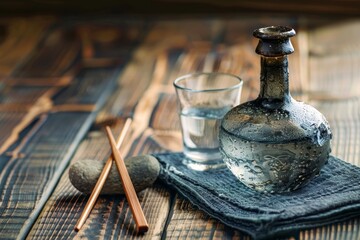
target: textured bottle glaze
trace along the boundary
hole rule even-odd
[[[226,164],[236,177],[247,186],[259,191],[270,192],[283,192],[295,190],[309,182],[312,178],[318,174],[328,158],[331,150],[330,145],[331,133],[329,125],[324,116],[313,107],[293,100],[289,92],[289,79],[287,54],[293,53],[293,48],[288,38],[295,35],[295,31],[285,27],[270,27],[256,30],[253,35],[261,39],[256,51],[261,55],[261,66],[260,89],[259,97],[255,100],[239,105],[228,112],[224,117],[221,124],[219,138],[221,153]]]
[[[317,110],[310,106],[303,103],[293,101],[279,109],[269,110],[265,108],[257,101],[252,101],[236,107],[224,117],[220,131],[220,150],[223,157],[224,161],[237,178],[246,185],[259,191],[270,192],[283,192],[295,190],[309,182],[315,176],[319,173],[329,156],[330,150],[330,141],[331,135],[328,124],[322,115]]]
[[[315,176],[319,174],[321,168],[325,163],[329,155],[330,143],[328,142],[321,146],[305,140],[279,144],[269,143],[262,143],[251,141],[242,140],[228,133],[223,133],[221,151],[224,156],[224,161],[236,177],[247,186],[259,191],[274,193],[279,192],[293,191],[305,185]]]

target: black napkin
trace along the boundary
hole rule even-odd
[[[202,172],[189,169],[181,163],[185,156],[181,153],[163,153],[153,155],[158,159],[162,166],[160,177],[163,181],[177,189],[181,194],[200,209],[227,225],[247,233],[257,239],[278,237],[302,229],[325,225],[341,221],[360,215],[360,168],[352,165],[332,156],[322,170],[320,175],[304,187],[293,192],[280,194],[266,194],[254,191],[241,183],[227,168],[217,169]]]

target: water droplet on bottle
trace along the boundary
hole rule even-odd
[[[254,166],[254,171],[257,173],[262,173],[263,170],[262,169],[260,166]]]

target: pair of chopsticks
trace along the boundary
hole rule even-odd
[[[123,159],[118,149],[119,149],[123,142],[125,138],[126,134],[130,127],[132,121],[129,117],[125,123],[118,140],[116,143],[112,133],[109,126],[106,126],[106,130],[109,141],[111,146],[112,152],[112,156],[109,157],[92,192],[86,205],[78,221],[75,226],[75,230],[79,231],[85,222],[91,211],[102,189],[110,171],[113,163],[114,158],[119,173],[126,197],[132,212],[137,228],[137,232],[146,232],[148,229],[148,224],[145,217],[138,199],[133,185],[130,178]]]

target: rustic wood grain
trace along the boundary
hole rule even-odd
[[[18,112],[22,112],[21,118],[14,119],[12,126],[12,128],[8,128],[3,132],[6,137],[2,143],[1,141],[0,154],[2,154],[13,144],[18,140],[22,131],[28,126],[38,117],[42,114],[48,112],[52,105],[50,98],[56,91],[56,89],[49,89],[36,99],[36,101],[31,105],[23,106],[20,104],[12,110],[14,110]],[[24,98],[23,102],[26,100]],[[5,111],[9,109],[5,109]],[[6,113],[5,116],[6,119]]]
[[[95,205],[95,208],[89,218],[82,230],[76,235],[72,228],[64,229],[65,235],[70,237],[79,238],[99,239],[108,238],[134,238],[135,230],[128,206],[124,197],[111,197],[105,202],[112,207],[102,206],[100,212],[96,212],[98,204]],[[151,94],[162,76],[152,76],[153,65],[149,65],[149,70],[142,72],[134,69],[130,62],[124,70],[123,75],[128,74],[132,77],[124,80],[129,84],[124,90],[133,95],[133,106],[136,102],[136,108],[132,107],[137,114],[134,115],[134,124],[135,128],[128,140],[128,145],[140,137],[142,132],[147,128],[147,123],[151,113],[151,108],[147,109],[148,106],[156,103],[156,98],[152,98]],[[165,189],[162,189],[159,194],[156,186],[155,188],[146,190],[140,197],[140,202],[144,204],[143,207],[145,214],[148,218],[150,229],[148,233],[142,237],[146,238],[151,238],[160,239],[167,216],[167,209],[169,209],[169,195]],[[42,221],[49,222],[47,215],[57,210],[50,209],[49,212],[45,211],[38,222],[34,227],[29,236],[33,238],[43,238],[45,239],[52,235],[46,235],[46,231],[42,231]],[[101,142],[97,142],[94,146],[89,146],[85,149],[81,148],[79,154],[83,156],[80,152],[97,154],[102,152],[97,148],[106,149],[106,154],[108,154],[108,144],[106,139],[103,135]],[[130,150],[132,154],[137,155],[143,153],[147,153],[149,149],[135,149]],[[85,200],[82,198],[78,210],[78,217],[84,205]],[[143,89],[138,90],[139,82],[141,83],[142,78],[145,85]],[[140,93],[145,91],[144,96],[133,94],[137,89]],[[67,177],[63,180],[65,185],[70,185]],[[155,87],[148,89],[147,88],[151,81]],[[68,213],[71,219],[73,214],[69,208],[70,212],[65,212],[65,216]],[[135,56],[133,61],[136,66],[137,57]],[[135,73],[139,73],[137,78],[131,75]],[[48,206],[51,207],[52,199],[50,199]],[[110,219],[103,219],[104,214]],[[95,155],[90,158],[96,158]]]
[[[1,202],[0,210],[2,213],[0,218],[1,223],[0,234],[1,238],[16,238],[23,227],[27,224],[31,224],[31,218],[34,218],[34,209],[39,206],[41,199],[46,191],[50,191],[55,171],[61,169],[61,165],[66,164],[70,155],[71,146],[79,141],[80,135],[85,130],[79,131],[86,125],[83,125],[89,114],[85,113],[73,118],[68,114],[63,114],[50,115],[46,122],[37,133],[33,136],[31,141],[22,149],[23,157],[19,158],[14,157],[9,160],[2,170],[0,182]],[[71,126],[69,127],[60,127],[65,125]]]
[[[359,97],[360,93],[360,70],[358,66],[360,62],[359,35],[355,29],[360,28],[360,20],[349,21],[337,23],[330,23],[320,28],[317,28],[309,32],[310,70],[310,87],[313,92],[312,97],[321,100],[346,100],[355,97]]]
[[[4,77],[8,77],[13,71],[16,67],[27,59],[44,35],[44,34],[51,24],[54,22],[55,18],[50,16],[46,17],[30,17],[14,18],[16,17],[8,18],[1,18],[0,23],[0,82]]]
[[[247,235],[225,226],[197,209],[170,189],[158,183],[139,194],[140,201],[151,228],[145,235],[137,235],[129,208],[123,196],[107,196],[99,198],[83,229],[76,234],[73,228],[88,198],[71,186],[66,169],[70,163],[86,157],[104,162],[110,153],[108,144],[101,126],[108,122],[112,123],[117,135],[126,117],[131,116],[135,126],[122,151],[129,156],[158,152],[182,150],[180,128],[176,107],[176,98],[172,83],[179,76],[196,71],[220,71],[239,75],[244,81],[242,102],[258,97],[260,58],[253,52],[257,42],[251,35],[253,29],[261,26],[283,24],[295,26],[298,34],[293,41],[295,52],[290,58],[291,90],[295,98],[305,100],[319,109],[327,118],[333,129],[332,154],[360,166],[359,134],[360,110],[358,33],[351,30],[359,28],[359,21],[332,24],[324,22],[319,27],[309,29],[300,23],[302,19],[261,18],[216,19],[184,19],[134,22],[121,20],[79,21],[59,19],[57,24],[45,34],[48,25],[39,25],[33,36],[28,32],[13,34],[11,38],[30,39],[29,44],[22,48],[28,57],[24,61],[15,50],[14,56],[0,62],[0,74],[11,76],[5,81],[6,87],[0,87],[0,141],[8,141],[10,133],[50,88],[53,93],[46,98],[50,106],[27,120],[17,132],[18,137],[5,147],[12,155],[0,154],[0,238],[59,239],[191,239],[251,239]],[[360,235],[360,218],[355,218],[345,222],[302,231],[287,239],[358,239]],[[97,122],[77,150],[75,150],[96,116]],[[95,113],[107,100],[100,113]],[[8,40],[12,47],[18,46]],[[0,43],[0,55],[3,48]]]
[[[355,165],[360,166],[359,134],[360,128],[360,101],[359,70],[357,66],[360,62],[360,56],[358,34],[354,29],[360,26],[360,21],[347,22],[340,23],[330,23],[321,27],[312,29],[308,33],[309,57],[308,64],[308,85],[304,92],[307,96],[310,103],[323,113],[329,122],[333,133],[332,146],[332,154],[342,159]],[[300,239],[358,239],[360,235],[359,229],[360,225],[359,217],[345,222],[304,231],[300,233]]]
[[[0,105],[0,110],[10,104],[14,102],[18,104],[17,106],[11,105],[11,108],[26,112],[23,117],[14,122],[14,128],[8,128],[4,133],[7,139],[1,142],[0,153],[2,153],[14,143],[18,139],[21,132],[37,117],[41,114],[50,111],[84,111],[90,112],[96,110],[96,105],[99,100],[106,90],[110,88],[114,85],[116,76],[119,73],[113,68],[99,68],[93,69],[89,68],[85,68],[77,74],[77,76],[70,85],[62,89],[55,87],[49,88],[21,87],[13,87],[8,91],[4,91],[4,96],[10,95],[9,96],[3,105]],[[31,104],[31,99],[27,100],[28,95],[33,97],[35,101]],[[17,89],[23,90],[21,89],[25,88],[27,91],[20,91],[17,94]],[[27,95],[22,92],[31,92]],[[20,104],[25,102],[27,105]],[[38,94],[37,89],[40,89]]]
[[[104,89],[108,88],[112,89],[115,85],[116,78],[119,74],[119,69],[113,67],[109,67],[103,68],[97,67],[99,68],[82,68],[78,73],[74,79],[68,86],[64,88],[58,93],[53,97],[53,101],[54,105],[61,105],[66,104],[70,105],[83,104],[96,104],[98,100],[104,93]],[[109,94],[113,92],[109,92]]]
[[[6,88],[1,91],[0,98],[0,105],[2,106],[11,104],[15,104],[19,105],[19,107],[23,106],[26,104],[30,106],[34,104],[49,88],[47,87],[39,87],[19,86],[15,86],[10,88]]]
[[[310,84],[311,89],[310,96],[311,103],[315,105],[327,118],[333,130],[332,153],[346,161],[360,166],[360,151],[358,146],[360,141],[359,133],[360,129],[360,71],[358,67],[360,60],[360,51],[357,46],[359,45],[358,34],[352,30],[360,26],[360,21],[355,21],[331,25],[317,29],[312,30],[309,34],[310,64]],[[336,38],[330,36],[337,36]]]
[[[107,118],[116,116],[118,115],[131,117],[134,113],[134,110],[139,98],[143,95],[145,91],[149,86],[150,81],[154,63],[152,59],[147,58],[148,61],[143,62],[139,63],[136,59],[134,62],[130,62],[129,64],[119,77],[118,82],[119,87],[108,102],[104,109],[98,116],[98,120],[100,121]]]
[[[136,234],[134,223],[125,197],[120,195],[110,196],[101,196],[98,200],[88,219],[82,229],[77,234],[73,229],[77,220],[80,215],[87,200],[87,197],[78,192],[71,184],[68,178],[68,172],[66,171],[60,181],[58,186],[49,200],[29,235],[28,239],[40,239],[59,238],[88,239],[131,239],[135,238],[146,239],[160,239],[167,217],[170,206],[169,199],[170,195],[168,191],[160,185],[156,185],[143,191],[139,194],[139,198],[150,227],[148,232],[143,235]],[[111,152],[104,131],[92,131],[81,144],[72,161],[76,161],[80,159],[93,159],[96,161],[105,161]],[[149,153],[149,148],[131,148],[135,146],[131,141],[125,141],[123,146],[121,152],[129,156]],[[117,134],[125,121],[120,121],[114,127]],[[152,149],[156,151],[160,148],[153,145]],[[142,137],[137,141],[142,142]]]
[[[19,123],[10,130],[13,136],[6,139],[15,144],[17,135],[40,114],[47,113],[47,117],[42,124],[32,126],[36,131],[29,130],[30,137],[25,136],[15,149],[16,154],[7,159],[7,163],[2,163],[2,172],[0,180],[1,203],[0,207],[1,217],[0,238],[9,239],[19,237],[24,239],[56,185],[77,145],[88,129],[95,118],[95,112],[87,111],[77,112],[67,111],[59,112],[49,113],[52,108],[52,95],[57,92],[50,89],[50,93],[47,92],[38,99]],[[104,71],[97,68],[97,72],[84,69],[82,74],[73,80],[73,87],[66,88],[54,97],[54,101],[58,106],[75,104],[90,103],[94,105],[93,111],[97,109],[104,103],[114,83],[114,69],[110,71],[111,74],[104,75]],[[86,82],[86,88],[90,91],[77,95],[81,98],[76,101],[68,97],[64,99],[69,91],[80,90]],[[103,77],[101,82],[91,80],[99,77]],[[6,143],[1,145],[5,149],[11,145]],[[88,70],[93,74],[85,74]]]
[[[83,21],[79,23],[76,23],[76,28],[82,42],[82,53],[83,59],[115,59],[128,58],[134,48],[140,43],[147,31],[148,25],[149,23],[144,21],[133,19],[128,19],[104,18],[100,18],[94,21]]]
[[[7,140],[11,134],[11,130],[14,129],[21,120],[26,114],[26,112],[22,111],[15,111],[14,110],[7,112],[8,111],[4,111],[0,112],[0,129],[1,133],[0,140],[0,146],[4,146],[3,145]]]
[[[18,66],[13,72],[12,77],[16,79],[30,78],[34,78],[32,82],[36,83],[35,78],[48,78],[54,78],[62,76],[73,66],[80,54],[80,41],[76,34],[74,29],[62,27],[64,28],[54,28],[48,34],[38,45],[27,59],[27,61]]]

